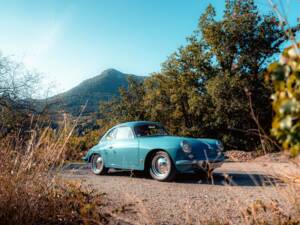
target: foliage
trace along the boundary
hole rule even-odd
[[[227,0],[223,17],[219,20],[215,20],[216,14],[211,4],[200,18],[198,28],[187,40],[187,44],[181,47],[163,63],[161,72],[155,73],[144,81],[143,85],[133,87],[127,91],[122,90],[119,98],[104,105],[103,116],[106,121],[112,124],[132,120],[149,120],[160,121],[168,127],[171,133],[178,135],[203,136],[218,138],[222,139],[228,148],[252,150],[262,143],[259,129],[268,131],[271,126],[272,109],[269,97],[272,90],[271,86],[265,83],[263,75],[267,65],[280,50],[281,44],[285,42],[286,36],[275,16],[271,14],[261,15],[253,1]],[[248,101],[252,102],[252,110]],[[256,124],[260,123],[260,129]]]
[[[276,62],[270,65],[268,69],[268,79],[271,79],[275,88],[275,92],[272,96],[273,104],[273,109],[275,114],[272,125],[272,133],[279,141],[282,145],[284,149],[289,150],[292,156],[295,156],[300,153],[300,56],[299,51],[300,43],[296,46],[291,46],[284,51],[280,62]]]
[[[162,65],[162,72],[155,74],[145,82],[146,95],[144,99],[145,107],[148,117],[152,120],[157,120],[162,122],[167,125],[172,133],[187,135],[196,135],[199,130],[199,125],[201,121],[201,115],[206,112],[202,111],[206,109],[202,105],[205,101],[203,94],[205,93],[205,83],[215,72],[211,65],[212,64],[211,55],[206,51],[207,47],[204,43],[197,41],[196,37],[189,37],[189,45],[181,48],[176,52],[170,56],[168,60]],[[151,107],[147,107],[147,105],[151,105]]]
[[[246,149],[256,149],[259,145],[258,128],[254,121],[250,111],[249,99],[247,97],[247,92],[251,94],[253,104],[252,106],[255,110],[260,121],[260,125],[267,129],[271,123],[271,105],[269,99],[270,90],[260,80],[236,76],[230,78],[226,76],[218,76],[208,81],[207,86],[207,93],[209,94],[212,106],[211,112],[209,116],[210,125],[209,126],[212,131],[217,131],[227,145],[233,148]]]
[[[280,45],[284,42],[285,38],[284,32],[279,25],[279,21],[272,14],[266,15],[260,15],[256,6],[253,0],[239,1],[241,0],[227,0],[223,17],[220,21],[215,21],[215,11],[211,4],[200,18],[199,25],[199,30],[202,34],[204,39],[208,45],[210,50],[215,57],[219,68],[222,73],[230,76],[234,75],[247,76],[254,76],[258,77],[265,68],[264,66],[269,62],[274,54],[279,52]]]
[[[72,135],[66,145],[66,149],[65,158],[67,160],[81,160],[82,158],[88,150],[99,142],[100,138],[103,134],[102,129],[96,129],[98,130],[93,130],[87,131],[89,132],[84,135],[80,136],[75,134]]]

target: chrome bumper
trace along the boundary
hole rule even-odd
[[[224,162],[224,160],[210,160],[212,161],[206,160],[180,160],[175,163],[177,168],[182,171],[186,171],[194,169],[213,170],[219,167],[221,167]]]

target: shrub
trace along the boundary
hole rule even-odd
[[[101,129],[99,130],[92,130],[86,133],[84,136],[72,135],[66,145],[65,158],[67,160],[81,160],[82,158],[86,153],[86,152],[100,141],[101,135],[103,132],[101,134]]]
[[[275,114],[272,125],[272,133],[279,141],[284,149],[289,151],[292,156],[296,156],[300,151],[300,57],[299,52],[300,42],[297,47],[295,45],[284,50],[280,62],[275,62],[269,66],[267,79],[271,79],[275,88],[275,92],[272,96],[273,104],[273,109]]]

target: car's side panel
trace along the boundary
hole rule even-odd
[[[139,149],[138,140],[136,139],[129,139],[127,140],[115,140],[112,146],[113,147],[110,151],[111,155],[110,162],[111,160],[114,168],[131,169],[138,169],[139,164],[138,157],[139,153]]]
[[[109,168],[132,169],[137,170],[141,170],[144,168],[140,166],[139,155],[139,142],[137,138],[132,140],[112,141],[103,142],[97,145],[90,149],[88,153],[83,160],[90,161],[93,154],[100,154],[104,161],[105,166]]]
[[[101,155],[104,161],[105,166],[108,167],[113,167],[114,165],[113,155],[112,151],[113,141],[105,141],[98,145],[99,147],[99,152]]]

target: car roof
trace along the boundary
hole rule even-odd
[[[114,128],[124,126],[133,127],[143,125],[151,124],[160,125],[160,123],[159,122],[145,121],[130,121],[132,122],[127,122],[116,125]]]

